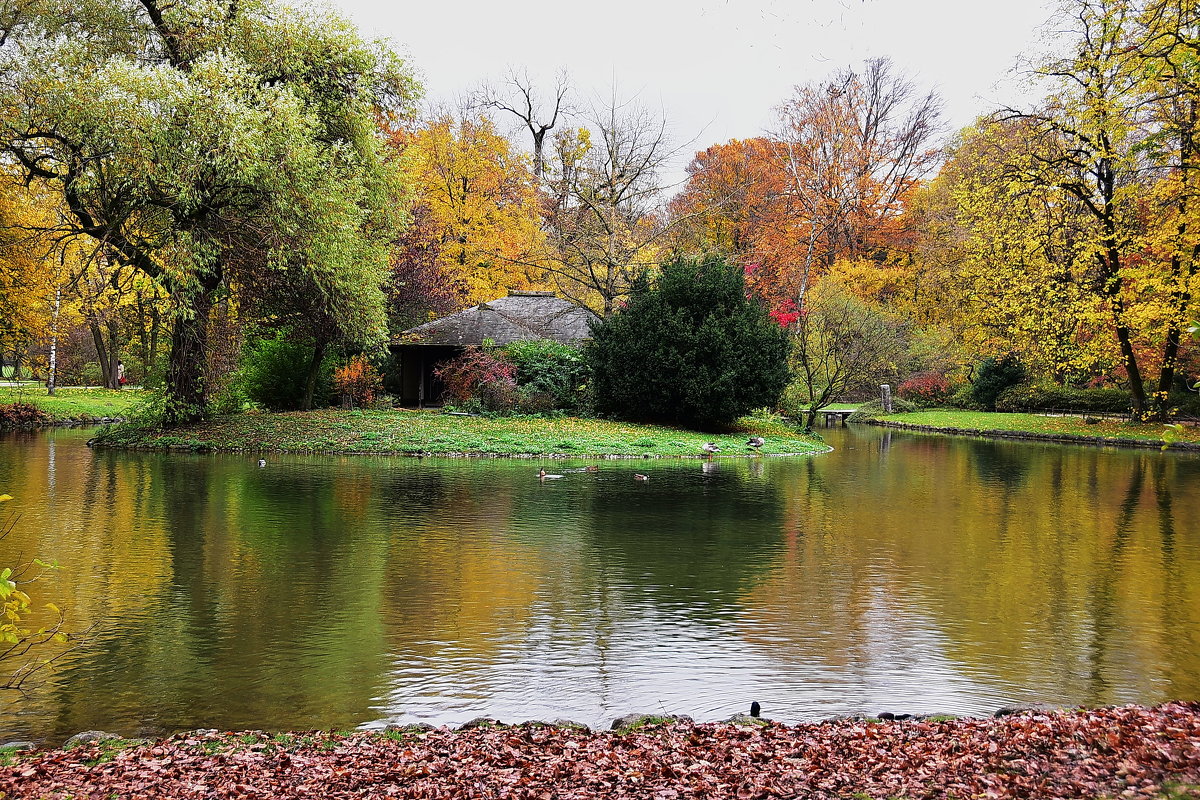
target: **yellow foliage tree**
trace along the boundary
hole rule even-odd
[[[45,338],[51,325],[56,278],[54,263],[48,256],[50,249],[45,236],[28,232],[43,223],[47,213],[38,205],[36,193],[20,184],[12,175],[0,171],[0,353],[9,347],[20,352]]]
[[[436,266],[442,279],[452,285],[466,306],[503,296],[509,290],[537,288],[538,264],[543,257],[544,239],[539,223],[537,191],[526,156],[515,151],[487,118],[479,116],[456,116],[445,113],[430,120],[410,137],[409,149],[417,174],[417,204],[426,207],[434,233],[430,244],[437,249]]]
[[[1090,262],[1084,231],[1088,224],[1080,209],[1059,190],[1031,192],[1024,177],[1033,166],[1036,157],[1022,148],[1028,134],[1026,123],[1014,121],[1005,124],[976,126],[963,132],[950,160],[927,194],[925,210],[933,226],[929,233],[939,235],[936,263],[940,263],[945,321],[955,329],[974,354],[997,356],[1016,351],[1033,373],[1069,380],[1106,373],[1121,361],[1112,338],[1104,335],[1106,308],[1088,289]],[[935,223],[948,217],[954,221],[949,227]]]

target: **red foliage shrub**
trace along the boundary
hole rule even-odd
[[[477,397],[485,401],[492,401],[513,395],[516,387],[515,368],[510,362],[478,347],[468,347],[461,356],[445,363],[434,371],[435,376],[442,381],[451,400],[459,404],[466,403]]]
[[[785,329],[789,328],[802,316],[802,312],[798,309],[794,301],[787,299],[780,306],[769,312],[769,316],[778,324]]]
[[[937,373],[923,373],[910,377],[897,387],[897,396],[910,401],[928,405],[940,403],[946,400],[952,394],[952,388],[945,376]]]
[[[351,358],[344,366],[337,369],[334,374],[334,389],[345,398],[349,398],[357,407],[367,407],[374,403],[376,397],[382,390],[382,380],[379,373],[362,355]]]
[[[51,421],[51,417],[35,405],[31,403],[21,402],[14,402],[7,404],[0,404],[0,428],[7,427],[20,427],[46,424]]]

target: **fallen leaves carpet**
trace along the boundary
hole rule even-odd
[[[834,721],[793,726],[773,724],[758,728],[721,724],[672,723],[621,734],[529,726],[403,734],[361,733],[342,735],[321,732],[287,734],[183,733],[162,741],[106,754],[99,746],[33,754],[0,769],[0,797],[7,798],[471,798],[942,798],[1064,798],[1192,796],[1200,780],[1200,703],[1171,703],[1151,708],[1134,706],[984,719],[890,722]]]

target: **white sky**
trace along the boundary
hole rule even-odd
[[[692,152],[719,142],[758,135],[771,125],[772,109],[790,95],[795,85],[821,80],[837,69],[877,56],[888,56],[921,87],[935,86],[943,96],[950,130],[959,129],[1000,102],[1017,102],[1023,96],[1012,71],[1019,55],[1036,51],[1039,30],[1050,14],[1047,0],[1009,0],[1003,3],[966,0],[603,0],[597,3],[547,2],[536,0],[420,0],[413,2],[366,0],[330,0],[357,23],[366,37],[389,37],[422,76],[429,103],[449,103],[484,79],[500,77],[508,65],[527,68],[537,85],[552,88],[555,74],[564,67],[582,93],[607,95],[615,83],[619,97],[636,95],[645,106],[662,107],[677,143],[695,142],[683,153],[680,171]]]

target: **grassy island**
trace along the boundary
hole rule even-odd
[[[673,428],[593,419],[573,418],[460,416],[431,410],[344,411],[336,408],[306,412],[273,413],[244,413],[173,429],[125,424],[105,429],[96,439],[96,446],[131,449],[237,452],[340,453],[434,455],[681,457],[702,455],[701,445],[714,441],[721,449],[719,456],[754,454],[746,445],[748,435],[763,436],[766,442],[760,451],[767,455],[811,454],[828,450],[818,439],[786,423],[769,419],[743,418],[731,430],[721,433],[705,433]]]
[[[1162,423],[1139,423],[1113,419],[1093,419],[1086,421],[1082,416],[1054,416],[1030,413],[1009,413],[945,410],[938,409],[888,415],[873,420],[873,424],[934,432],[1002,438],[1018,438],[1142,447],[1163,447],[1165,433],[1170,430],[1172,441],[1169,446],[1174,449],[1200,449],[1200,428],[1187,426],[1168,430]]]

